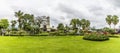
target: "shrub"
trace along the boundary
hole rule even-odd
[[[68,32],[67,35],[74,35],[76,34],[72,32]]]
[[[48,36],[50,34],[46,32],[42,32],[44,33],[41,33],[38,35],[43,36]]]
[[[28,33],[26,31],[22,30],[21,30],[16,33],[19,35],[28,35]]]
[[[54,36],[65,36],[66,34],[65,33],[55,32],[50,32],[49,35]]]
[[[55,29],[51,29],[51,32],[55,32],[57,30]]]
[[[115,30],[110,28],[105,28],[107,27],[103,28],[103,31],[106,32],[111,33],[109,34],[114,34],[115,32]]]
[[[60,33],[56,32],[50,32],[49,35],[54,36],[60,35]]]
[[[91,34],[84,35],[83,39],[87,40],[98,41],[102,41],[109,40],[109,39],[108,35],[100,34],[93,33]]]
[[[26,31],[22,30],[20,31],[11,31],[8,33],[7,31],[6,35],[15,36],[27,35],[29,35]]]

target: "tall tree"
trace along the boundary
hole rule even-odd
[[[1,32],[2,36],[4,34],[5,35],[6,30],[4,29],[7,29],[9,25],[9,23],[7,19],[1,19],[0,22],[0,29],[2,33]]]
[[[24,30],[29,31],[30,31],[30,29],[34,22],[34,15],[28,14],[24,14],[23,18],[23,22],[22,25]]]
[[[35,20],[35,24],[39,26],[40,29],[42,22],[43,21],[41,17],[37,17]]]
[[[78,19],[72,19],[70,23],[70,26],[71,24],[74,31],[75,29],[75,33],[79,33],[79,32],[81,25],[81,21]]]
[[[119,21],[118,17],[119,18],[117,15],[113,15],[112,17],[112,21],[114,25],[114,30],[115,28],[115,27],[118,23]]]
[[[112,20],[112,16],[111,15],[107,15],[106,20],[106,21],[110,28],[111,28]]]
[[[79,19],[76,19],[77,24],[76,22],[77,28],[75,32],[78,34],[80,34],[81,22]]]
[[[65,30],[63,23],[59,23],[57,27],[58,30],[62,32],[63,32],[64,28]]]
[[[76,23],[77,27],[81,27],[81,21],[78,19],[76,19]]]
[[[86,20],[85,19],[81,19],[82,29],[85,30],[86,26]]]
[[[33,23],[35,23],[34,20],[34,15],[30,14],[24,14],[23,16],[22,29],[26,31],[30,34],[35,34],[36,32],[36,30],[37,26]],[[37,30],[37,32],[38,32],[38,31]]]
[[[24,13],[19,10],[18,12],[15,12],[15,15],[18,19],[19,26],[18,24],[19,29],[22,29],[22,27],[23,15]]]
[[[83,30],[88,30],[88,29],[90,25],[90,21],[85,19],[82,19],[81,22],[82,26],[81,24]]]
[[[70,25],[72,25],[73,30],[77,28],[77,20],[76,19],[72,19],[70,23]]]
[[[67,31],[70,29],[68,25],[66,25],[65,28],[66,32]]]
[[[71,26],[72,24],[72,28],[75,29],[81,26],[81,23],[79,19],[72,19],[70,23]]]
[[[12,24],[11,25],[12,29],[14,29],[17,22],[15,21],[17,20],[12,20],[11,22]]]
[[[86,20],[86,25],[87,31],[90,25],[90,21],[88,20]]]
[[[6,19],[1,19],[0,22],[0,28],[4,28],[4,29],[8,28],[9,24],[8,20]]]

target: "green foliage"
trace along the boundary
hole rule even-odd
[[[22,30],[21,30],[17,32],[18,36],[19,34],[22,35],[28,35],[28,33],[26,31]]]
[[[72,19],[70,23],[70,25],[72,25],[73,30],[74,30],[79,27],[81,26],[81,21],[78,19]]]
[[[66,31],[70,30],[70,27],[66,25],[65,28],[65,30],[68,30]]]
[[[82,19],[81,22],[82,26],[81,24],[83,30],[88,30],[88,28],[90,25],[90,21],[85,19]]]
[[[28,31],[28,30],[32,25],[34,22],[34,15],[28,14],[24,14],[23,17],[23,21],[22,25],[24,30]]]
[[[92,31],[96,31],[97,30],[95,26],[94,26],[90,28]]]
[[[109,39],[108,35],[101,34],[93,33],[92,34],[88,34],[84,35],[83,39],[87,40],[98,41],[102,41],[109,40]]]
[[[49,35],[52,36],[56,36],[60,34],[57,32],[50,32]]]
[[[85,19],[80,19],[82,20],[76,19],[72,19],[70,23],[71,26],[72,24],[72,29],[73,29],[75,34],[77,33],[80,34],[78,33],[80,29],[81,27],[83,31],[87,30],[86,31],[88,30],[90,25],[90,21]]]
[[[39,34],[37,35],[44,36],[49,36],[49,33],[45,32]]]
[[[113,15],[112,19],[113,25],[114,23],[114,28],[115,30],[115,26],[118,24],[119,20],[119,17],[117,15]]]
[[[106,28],[103,28],[104,33],[105,32],[109,32],[111,34],[115,33],[115,30],[110,28],[104,27]]]
[[[80,35],[84,36],[83,35],[86,33],[84,31],[80,30]]]
[[[3,28],[5,29],[8,28],[9,24],[8,20],[6,19],[1,19],[0,22],[0,29]]]
[[[64,30],[64,26],[63,23],[59,23],[57,29],[60,30]]]
[[[40,27],[41,27],[41,25],[43,21],[41,17],[37,17],[34,22],[35,24],[36,25]]]
[[[106,21],[110,27],[111,29],[111,25],[113,22],[114,26],[114,30],[115,29],[115,25],[117,25],[119,21],[119,17],[116,15],[111,16],[113,15],[107,15],[106,20]]]
[[[34,34],[38,34],[39,33],[41,29],[40,28],[41,23],[41,19],[36,19],[35,21],[34,15],[25,13],[24,15],[24,12],[18,11],[19,12],[15,12],[15,15],[18,19],[18,24],[19,22],[18,28],[19,26],[20,30],[23,30],[27,32],[28,33],[33,35]],[[12,21],[13,25],[12,26],[16,25],[15,24],[15,21]]]
[[[12,24],[11,25],[13,31],[15,28],[15,26],[17,22],[16,20],[13,20],[11,22]]]
[[[108,24],[110,27],[111,29],[112,19],[112,15],[107,15],[106,19],[105,19]]]
[[[11,31],[8,33],[7,31],[6,35],[15,36],[27,35],[29,35],[26,31],[22,30],[18,31]]]
[[[65,33],[55,32],[50,32],[49,35],[52,36],[66,36],[66,34]]]
[[[23,19],[23,15],[24,13],[20,10],[17,12],[15,12],[15,16],[19,19],[17,20],[19,24],[18,26],[21,30],[22,28]]]

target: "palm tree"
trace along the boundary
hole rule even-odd
[[[88,29],[90,25],[90,21],[85,19],[82,19],[81,21],[81,25],[83,30],[88,30]]]
[[[86,26],[86,21],[87,20],[83,19],[81,21],[82,26],[81,24],[83,30],[85,30]]]
[[[86,20],[86,27],[87,31],[90,25],[90,21],[88,20]]]
[[[66,31],[70,31],[68,30],[70,29],[68,25],[66,25],[65,28]]]
[[[115,28],[115,27],[119,21],[118,17],[119,18],[117,15],[113,15],[112,17],[112,21],[114,25],[114,30]]]
[[[111,15],[107,15],[106,20],[106,21],[110,28],[111,28],[112,18],[112,16]]]
[[[77,27],[81,27],[81,21],[78,19],[76,19],[76,23]]]
[[[81,34],[80,33],[81,21],[78,19],[76,19],[77,25],[76,23],[77,27],[77,31],[76,29],[77,34]]]
[[[34,30],[34,25],[36,27],[34,24],[34,15],[30,14],[24,14],[23,17],[22,22],[22,26],[25,31],[30,32],[32,30]],[[32,29],[32,27],[33,27],[33,28]]]
[[[14,20],[11,21],[12,25],[11,24],[12,28],[12,29],[16,27],[15,26],[17,22]]]
[[[24,13],[19,10],[18,12],[15,12],[15,15],[18,19],[19,26],[18,26],[21,30],[22,26],[22,22],[23,16]]]
[[[75,33],[78,32],[79,32],[81,25],[81,21],[78,19],[72,19],[70,23],[70,26],[71,24],[74,31],[75,29]]]
[[[77,24],[76,26],[77,22],[77,20],[76,19],[72,19],[70,23],[70,25],[72,25],[73,30],[77,28]]]

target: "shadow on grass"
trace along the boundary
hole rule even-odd
[[[89,41],[100,42],[109,41],[110,39],[101,40],[97,40],[89,39],[84,39],[83,37],[83,40]]]
[[[113,35],[108,37],[112,38],[120,38],[119,36]]]

